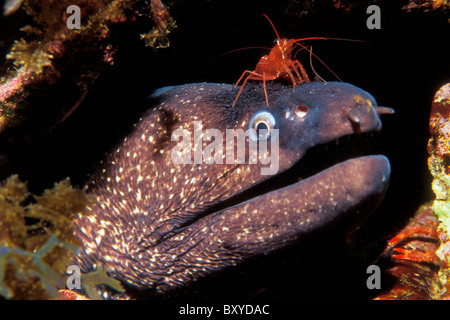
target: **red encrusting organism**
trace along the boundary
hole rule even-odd
[[[399,300],[448,299],[448,293],[443,290],[439,274],[440,269],[445,267],[445,262],[438,257],[437,251],[441,243],[442,235],[438,227],[439,221],[432,209],[430,203],[421,207],[410,221],[397,235],[390,239],[387,246],[382,255],[390,261],[387,273],[394,277],[394,284],[376,297],[375,300]]]
[[[245,70],[234,86],[238,86],[242,82],[241,87],[232,105],[234,107],[248,80],[263,81],[264,90],[267,107],[269,106],[266,88],[266,81],[270,81],[279,78],[284,78],[291,81],[294,87],[305,82],[309,82],[308,76],[303,66],[298,60],[293,60],[292,53],[296,45],[308,50],[311,54],[315,56],[310,50],[300,43],[301,41],[312,40],[327,40],[327,38],[321,37],[312,37],[297,39],[281,39],[274,25],[267,15],[263,14],[264,17],[268,19],[277,37],[277,41],[275,47],[271,49],[270,53],[262,57],[253,71],[249,70]]]

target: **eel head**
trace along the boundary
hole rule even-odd
[[[295,88],[269,83],[266,87],[270,105],[267,109],[262,84],[248,84],[235,107],[231,107],[238,89],[226,84],[192,84],[159,89],[151,97],[152,105],[129,134],[106,159],[90,180],[88,190],[97,196],[98,203],[90,206],[91,215],[79,217],[76,223],[78,236],[84,245],[77,262],[86,273],[100,264],[114,277],[133,287],[163,293],[253,257],[276,250],[294,242],[303,236],[345,217],[373,211],[381,200],[387,188],[390,175],[390,164],[386,157],[379,155],[353,158],[341,157],[333,164],[349,137],[362,141],[382,127],[378,114],[391,112],[388,108],[379,107],[370,94],[350,84],[317,82],[304,84]],[[252,158],[253,143],[268,151]],[[333,146],[335,155],[318,152],[319,146]],[[240,146],[238,136],[243,133],[244,137]],[[239,150],[244,153],[239,161]]]

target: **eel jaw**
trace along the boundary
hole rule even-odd
[[[270,252],[283,247],[299,239],[304,235],[321,228],[343,217],[364,211],[373,211],[381,200],[388,186],[390,174],[390,165],[387,158],[380,155],[357,158],[345,161],[306,179],[284,188],[273,191],[239,204],[205,216],[179,231],[172,237],[160,244],[160,252],[168,251],[176,258],[171,270],[177,270],[164,277],[155,288],[159,292],[165,292],[227,267],[238,264],[245,259]],[[182,239],[183,245],[179,244]]]

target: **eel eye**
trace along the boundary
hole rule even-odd
[[[294,111],[297,117],[301,119],[305,118],[308,114],[309,110],[308,106],[304,105],[298,105],[295,109],[295,111]]]
[[[260,111],[255,114],[250,121],[249,127],[254,130],[250,130],[250,138],[255,141],[260,140],[265,140],[270,137],[271,131],[275,127],[276,121],[274,117],[270,112],[264,111]]]

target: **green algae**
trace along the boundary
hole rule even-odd
[[[96,286],[100,284],[105,285],[111,288],[120,293],[125,292],[120,282],[113,278],[109,277],[105,269],[100,265],[99,265],[95,271],[85,274],[82,277],[83,287],[86,293],[86,296],[94,300],[98,300],[102,299],[102,298],[97,289]]]
[[[75,235],[72,221],[77,213],[84,213],[85,208],[93,199],[84,192],[72,187],[68,179],[55,184],[53,188],[45,191],[41,196],[32,195],[28,190],[26,183],[21,182],[16,174],[0,184],[0,295],[8,299],[49,299],[56,298],[59,290],[65,287],[66,279],[65,270],[81,245]]]

